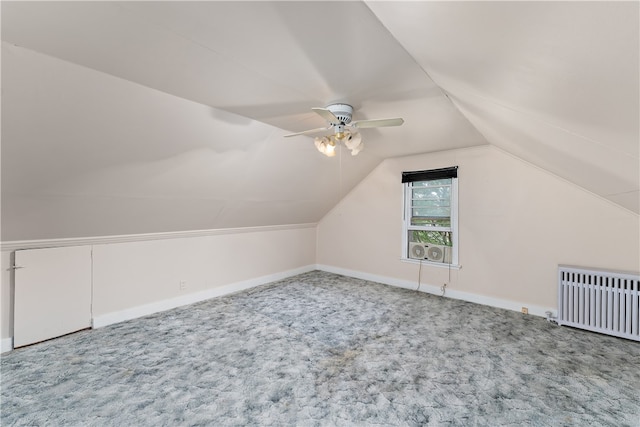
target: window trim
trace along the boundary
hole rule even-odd
[[[458,195],[458,182],[457,173],[451,177],[451,228],[441,229],[445,227],[430,227],[410,226],[410,218],[412,194],[412,182],[429,180],[431,179],[413,180],[404,180],[405,172],[403,176],[402,188],[403,192],[402,227],[402,242],[401,261],[406,262],[444,268],[458,269],[462,268],[459,262],[459,233],[458,218],[459,214],[458,209],[459,204]],[[413,229],[435,231],[451,231],[452,235],[452,248],[451,253],[452,259],[451,264],[409,258],[408,253],[408,232]],[[444,169],[438,169],[437,171],[454,169],[452,168],[446,168]]]

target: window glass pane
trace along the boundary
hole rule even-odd
[[[412,210],[412,217],[450,217],[450,207],[427,207],[415,208],[415,206]]]
[[[448,200],[416,200],[412,201],[412,207],[450,207],[450,201]]]
[[[450,186],[436,186],[438,187],[420,188],[416,188],[412,189],[412,198],[414,201],[427,200],[450,200],[451,188]]]
[[[411,226],[430,226],[447,227],[451,227],[451,222],[450,217],[411,217]]]
[[[411,189],[411,215],[410,224],[414,226],[430,226],[451,227],[451,179],[442,179],[439,180],[414,182]]]
[[[452,246],[452,239],[451,232],[435,231],[413,230],[409,230],[409,242],[427,243],[446,246]]]
[[[442,185],[451,185],[451,178],[447,178],[443,179],[426,181],[420,181],[414,182],[412,183],[414,188],[417,187],[437,186]]]

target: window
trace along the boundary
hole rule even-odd
[[[421,171],[403,172],[402,177],[404,188],[404,197],[403,258],[441,264],[458,265],[457,234],[457,167]]]

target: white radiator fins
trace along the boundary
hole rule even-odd
[[[640,275],[628,273],[594,270],[576,267],[560,266],[558,274],[559,287],[558,296],[558,324],[570,326],[630,339],[640,341]]]

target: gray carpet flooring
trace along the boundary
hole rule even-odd
[[[550,324],[541,318],[316,271],[247,291],[91,331],[85,331],[13,351],[1,357],[1,425],[40,426],[365,426],[640,426],[640,343]]]

